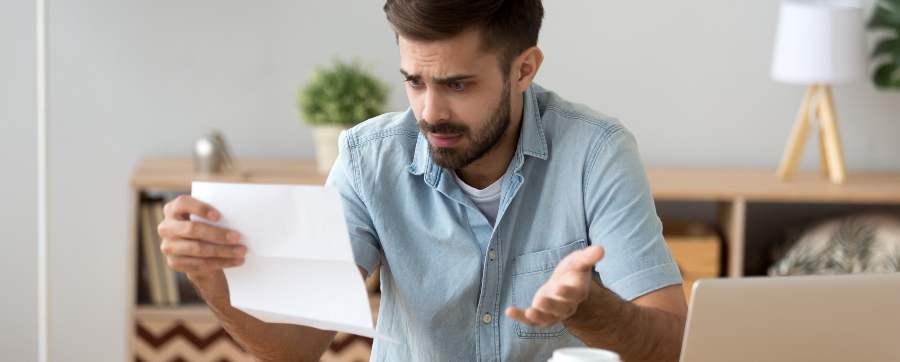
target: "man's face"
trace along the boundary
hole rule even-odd
[[[401,60],[401,71],[406,80],[405,88],[420,129],[427,138],[434,163],[448,169],[459,169],[482,157],[498,143],[510,123],[510,84],[498,65],[498,55],[480,50],[480,40],[478,31],[468,31],[453,38],[439,41],[411,41],[399,36],[399,45]]]

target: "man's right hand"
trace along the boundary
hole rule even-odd
[[[239,234],[235,231],[217,227],[190,220],[190,215],[196,215],[212,221],[220,220],[222,215],[211,206],[188,195],[181,195],[164,206],[165,219],[158,225],[158,232],[162,238],[161,249],[166,256],[168,265],[176,271],[185,272],[228,334],[259,361],[311,361],[318,360],[334,337],[334,332],[290,324],[264,322],[232,306],[223,269],[242,265],[247,248],[239,243]]]
[[[198,285],[208,302],[210,298],[228,300],[227,286],[222,269],[243,264],[246,247],[239,243],[240,237],[239,232],[190,220],[191,213],[215,222],[221,218],[220,213],[211,206],[188,195],[181,195],[164,205],[164,219],[158,226],[157,230],[162,240],[160,248],[167,259],[167,265],[176,271],[185,272],[193,282]]]

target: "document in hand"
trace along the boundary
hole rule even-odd
[[[265,322],[296,324],[376,338],[363,279],[354,260],[339,193],[336,189],[318,186],[193,182],[191,192],[193,197],[209,204],[220,212],[221,218],[217,223],[191,214],[192,220],[235,230],[241,234],[241,241],[248,249],[244,265],[224,270],[229,287],[231,305]]]

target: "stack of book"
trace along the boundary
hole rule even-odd
[[[176,272],[167,265],[166,257],[161,252],[161,238],[156,228],[164,220],[163,209],[165,198],[142,197],[139,210],[138,247],[141,256],[139,265],[141,280],[139,280],[138,299],[140,303],[164,306],[185,304],[202,303],[194,288],[183,273]]]

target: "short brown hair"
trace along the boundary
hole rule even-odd
[[[513,59],[523,51],[537,44],[538,36],[544,12],[541,0],[386,0],[384,7],[384,11],[396,34],[405,38],[420,41],[431,41],[448,39],[472,28],[480,29],[482,49],[489,51],[499,51],[499,61],[502,69],[507,72]]]

